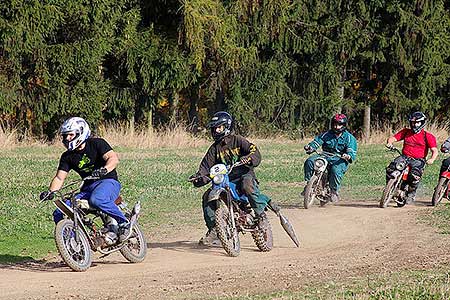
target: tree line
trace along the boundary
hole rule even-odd
[[[13,127],[36,136],[53,136],[64,118],[75,115],[86,118],[94,128],[102,122],[121,122],[131,127],[138,126],[153,127],[186,124],[194,131],[205,124],[214,111],[226,109],[237,119],[241,130],[263,132],[286,131],[299,135],[306,135],[326,125],[331,114],[340,110],[350,116],[352,129],[361,135],[369,133],[370,125],[375,120],[398,123],[412,110],[422,110],[433,120],[446,121],[450,108],[450,2],[443,0],[376,0],[370,1],[312,0],[35,0],[0,0],[0,125]]]

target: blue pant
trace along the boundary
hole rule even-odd
[[[114,202],[118,197],[121,189],[121,184],[117,180],[113,179],[103,179],[94,182],[88,186],[84,186],[81,190],[76,196],[77,199],[88,199],[89,205],[100,210],[104,212],[116,220],[120,224],[128,221],[124,215],[117,206]],[[53,213],[53,217],[55,224],[59,222],[63,217],[63,213],[57,208]],[[70,205],[70,201],[66,199],[66,204]]]
[[[335,191],[339,191],[340,187],[341,181],[345,173],[348,168],[348,162],[341,158],[337,157],[325,157],[329,163],[328,168],[329,181],[330,189]],[[320,155],[312,155],[305,161],[304,166],[304,170],[305,180],[308,182],[314,173],[314,162]]]

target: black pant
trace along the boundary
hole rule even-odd
[[[445,171],[447,171],[450,165],[450,157],[442,161],[442,163],[440,171],[439,175],[440,174],[441,174]]]
[[[395,158],[393,162],[391,162],[387,169],[387,172],[391,172],[395,169],[395,165],[399,162],[405,160],[406,160],[407,164],[411,167],[410,173],[409,171],[407,182],[412,190],[415,191],[417,188],[424,171],[425,163],[426,163],[424,159],[417,159],[408,157],[404,155],[402,155],[396,158]],[[449,159],[449,163],[450,165],[450,161]]]

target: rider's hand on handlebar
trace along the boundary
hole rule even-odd
[[[196,174],[191,175],[188,180],[190,182],[196,187],[201,187],[206,184],[205,183],[202,176],[200,174],[196,173]]]
[[[94,177],[98,177],[100,178],[104,176],[108,173],[108,170],[104,167],[100,167],[102,168],[97,169],[92,172],[92,176]]]
[[[345,153],[343,154],[342,154],[341,158],[347,161],[350,161],[351,160],[351,156],[349,154]]]
[[[247,156],[242,157],[240,159],[240,163],[243,165],[249,165],[251,162],[251,157]]]
[[[387,143],[386,145],[386,149],[387,147],[390,151],[391,150],[394,148],[394,145],[390,143]]]
[[[308,144],[304,146],[304,150],[306,151],[306,154],[310,154],[314,152],[316,150]]]
[[[50,191],[45,191],[40,193],[39,197],[41,201],[48,200],[53,200],[54,198],[55,193]]]

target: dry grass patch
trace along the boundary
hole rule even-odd
[[[191,148],[209,144],[210,142],[204,139],[193,136],[180,126],[171,129],[167,129],[159,131],[155,130],[133,130],[125,126],[109,125],[105,127],[101,127],[99,133],[104,138],[110,143],[114,145],[139,149],[172,148]]]

